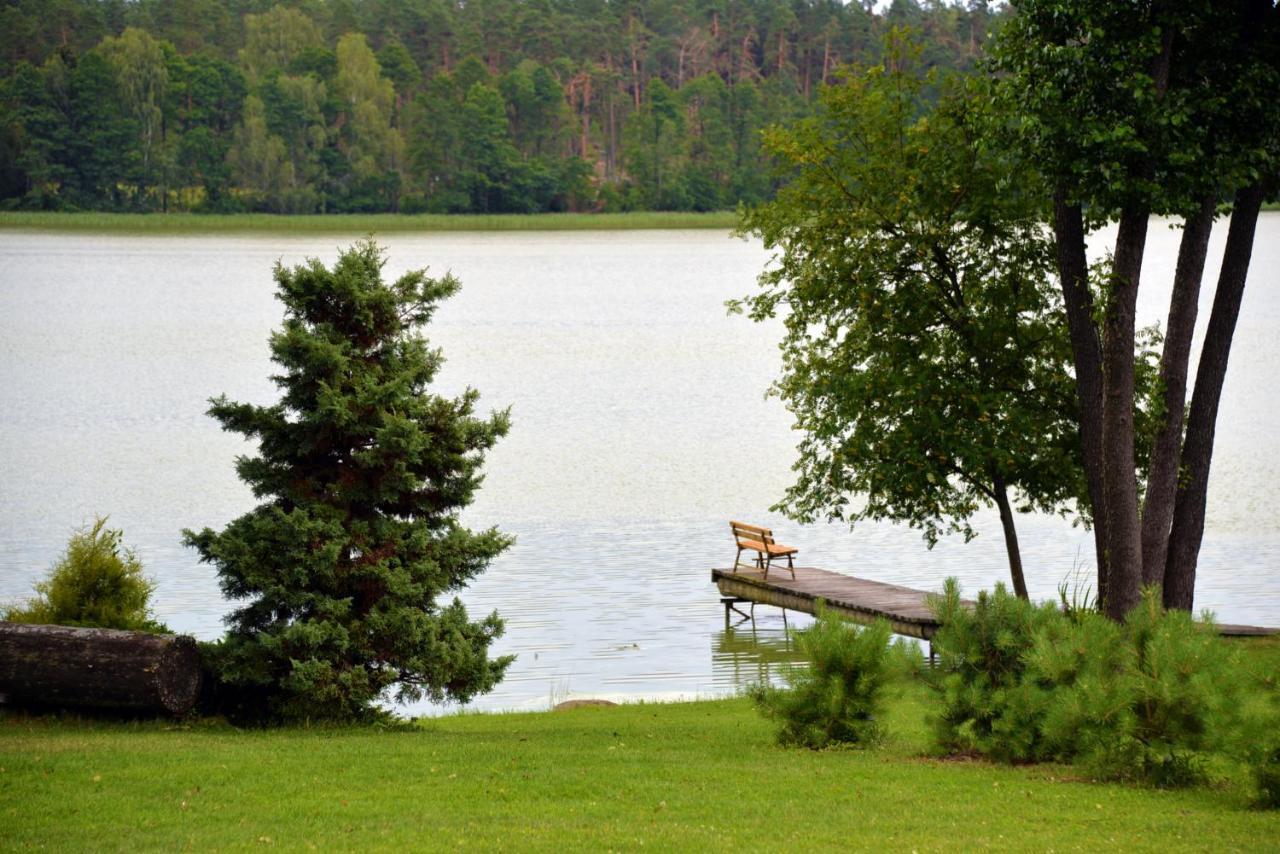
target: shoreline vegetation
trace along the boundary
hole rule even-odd
[[[1280,813],[1250,809],[1246,791],[1228,782],[1177,791],[1091,781],[1078,768],[1052,764],[1009,766],[970,757],[931,757],[925,715],[932,701],[924,684],[910,683],[892,692],[884,714],[888,739],[873,749],[805,750],[777,746],[774,729],[744,698],[580,708],[558,712],[464,714],[417,720],[387,729],[365,726],[286,727],[267,732],[235,729],[217,720],[137,722],[0,713],[0,848],[93,848],[105,838],[127,839],[139,849],[216,849],[268,845],[395,849],[420,847],[427,825],[438,844],[549,851],[565,838],[586,849],[657,847],[685,850],[835,849],[857,839],[858,847],[927,850],[1033,846],[1043,850],[1074,850],[1091,840],[1136,839],[1141,850],[1179,849],[1211,841],[1219,850],[1248,849],[1280,833]],[[1248,642],[1257,666],[1271,666],[1280,645],[1269,640]]]
[[[377,234],[427,232],[498,231],[648,230],[735,229],[740,216],[735,210],[708,212],[548,213],[530,214],[345,214],[281,215],[257,213],[221,214],[68,212],[0,212],[0,230],[20,230],[154,234],[249,233],[312,233]]]
[[[295,215],[252,213],[227,214],[0,211],[0,231],[91,232],[125,234],[189,235],[244,233],[355,234],[359,235],[449,232],[609,231],[614,230],[736,230],[740,225],[740,211],[728,210],[708,212],[650,211],[589,213],[483,214],[307,214]],[[1263,211],[1280,211],[1280,202],[1263,205]]]

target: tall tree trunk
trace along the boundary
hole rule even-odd
[[[1027,591],[1013,514],[1007,495],[1006,483],[998,473],[993,473],[993,494],[999,510],[1014,591],[1019,598],[1028,600],[1029,596]]]
[[[1103,392],[1102,433],[1104,492],[1107,520],[1107,548],[1109,571],[1108,599],[1104,606],[1105,614],[1119,621],[1139,603],[1141,595],[1142,555],[1135,463],[1134,413],[1136,300],[1150,212],[1146,203],[1125,207],[1121,214],[1103,320],[1102,354],[1103,362]]]
[[[1113,269],[1103,317],[1103,471],[1107,521],[1108,598],[1103,611],[1113,619],[1122,620],[1140,601],[1143,575],[1141,530],[1135,462],[1134,407],[1134,354],[1137,296],[1150,214],[1150,203],[1145,198],[1125,205],[1121,212],[1113,259]],[[1148,65],[1157,98],[1164,99],[1171,72],[1175,27],[1165,25],[1162,35],[1162,49]],[[1155,163],[1148,157],[1136,164],[1132,178],[1152,179]],[[1159,4],[1152,5],[1153,26],[1159,25]],[[1139,136],[1146,140],[1155,130],[1146,127]]]
[[[1198,211],[1185,219],[1174,280],[1160,370],[1164,415],[1152,447],[1142,517],[1143,585],[1163,584],[1169,537],[1177,491],[1178,463],[1182,442],[1189,360],[1204,266],[1216,208],[1216,193],[1205,196]]]
[[[1097,587],[1099,604],[1105,606],[1109,592],[1106,541],[1106,518],[1102,469],[1102,385],[1101,348],[1093,316],[1093,300],[1088,284],[1088,267],[1081,205],[1068,203],[1065,188],[1058,188],[1054,200],[1054,227],[1058,267],[1075,367],[1077,392],[1079,398],[1081,446],[1092,519],[1097,567]]]
[[[1163,598],[1166,607],[1190,610],[1193,605],[1197,558],[1203,535],[1208,478],[1210,470],[1217,414],[1231,346],[1249,267],[1259,211],[1264,194],[1263,185],[1256,183],[1237,191],[1213,306],[1198,366],[1182,455],[1182,475],[1177,494],[1164,577]]]

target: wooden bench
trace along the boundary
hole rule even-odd
[[[733,572],[737,573],[742,552],[748,550],[755,551],[757,555],[753,567],[763,570],[763,576],[766,580],[772,559],[786,557],[789,571],[794,580],[793,555],[797,553],[798,549],[776,543],[770,529],[734,521],[730,521],[731,529],[737,545],[737,552],[733,566]]]

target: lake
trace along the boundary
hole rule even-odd
[[[664,698],[720,696],[775,673],[792,656],[780,610],[759,607],[756,621],[727,630],[709,569],[731,561],[730,518],[772,525],[780,541],[801,547],[801,563],[929,589],[954,574],[970,593],[1008,578],[996,512],[980,514],[976,541],[945,540],[930,552],[916,531],[888,524],[799,526],[767,511],[790,482],[796,439],[784,408],[763,393],[779,369],[779,328],[725,314],[724,301],[748,294],[768,256],[761,246],[717,231],[396,234],[385,238],[388,277],[418,266],[455,274],[464,286],[425,332],[448,357],[437,390],[479,389],[482,409],[511,407],[514,427],[487,459],[485,485],[464,519],[474,526],[497,525],[519,539],[463,596],[476,615],[497,608],[508,626],[495,651],[519,656],[499,689],[472,704],[481,709],[542,708],[565,697]],[[174,629],[214,639],[227,609],[212,571],[179,544],[182,527],[220,527],[255,503],[232,469],[235,456],[253,450],[203,414],[212,395],[266,404],[275,400],[266,338],[281,319],[270,268],[316,256],[329,263],[356,235],[130,236],[6,231],[0,242],[0,604],[21,600],[58,557],[73,529],[106,513],[158,582],[155,611]],[[1280,358],[1280,213],[1263,213],[1220,414],[1196,604],[1228,622],[1280,625],[1280,405],[1275,377]],[[1063,579],[1092,567],[1092,535],[1060,519],[1022,515],[1018,521],[1031,594],[1050,599]],[[1164,322],[1178,232],[1153,222],[1139,307],[1141,323]],[[1209,264],[1200,327],[1206,322],[1217,264]],[[1226,227],[1218,225],[1210,256],[1219,258]]]

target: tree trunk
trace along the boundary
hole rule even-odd
[[[999,510],[1014,591],[1020,599],[1029,600],[1029,595],[1026,586],[1013,514],[1007,495],[1006,483],[997,473],[993,478],[993,494]]]
[[[191,637],[125,631],[24,624],[0,621],[0,691],[9,702],[55,706],[106,708],[184,714],[191,710],[199,694],[201,679],[197,646]]]
[[[1093,300],[1088,284],[1088,268],[1081,205],[1068,203],[1065,189],[1059,187],[1054,200],[1054,227],[1058,266],[1075,366],[1077,391],[1080,407],[1080,428],[1083,466],[1086,477],[1095,544],[1098,602],[1103,607],[1108,599],[1108,564],[1106,546],[1106,521],[1102,468],[1102,391],[1101,348],[1093,318]]]
[[[1202,201],[1200,209],[1185,221],[1178,256],[1160,370],[1164,415],[1151,451],[1146,494],[1143,507],[1141,536],[1144,585],[1163,584],[1170,528],[1172,521],[1177,490],[1178,468],[1184,422],[1189,359],[1197,314],[1202,275],[1216,208],[1216,194],[1209,194]]]
[[[1102,428],[1104,493],[1107,519],[1108,598],[1103,611],[1115,620],[1122,620],[1141,600],[1142,556],[1134,446],[1134,358],[1136,301],[1150,211],[1145,203],[1127,206],[1121,214],[1114,255],[1113,270],[1103,318],[1103,397]]]
[[[1237,191],[1213,306],[1199,361],[1181,460],[1182,473],[1176,499],[1164,579],[1163,598],[1166,607],[1190,610],[1193,605],[1197,558],[1203,535],[1208,478],[1210,470],[1216,421],[1232,338],[1237,320],[1249,267],[1257,221],[1264,190],[1260,182]]]

